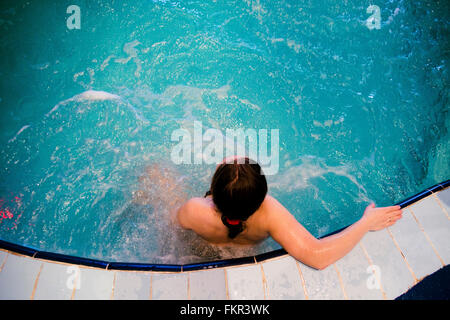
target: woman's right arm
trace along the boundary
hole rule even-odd
[[[266,209],[268,213],[267,218],[267,228],[272,238],[276,241],[292,256],[298,260],[316,269],[323,269],[340,259],[353,249],[353,248],[362,238],[366,232],[380,230],[393,224],[401,218],[402,212],[399,206],[384,207],[376,208],[373,203],[367,207],[362,218],[355,223],[338,233],[321,239],[317,239],[308,232],[295,218],[291,213],[274,198],[269,197]]]

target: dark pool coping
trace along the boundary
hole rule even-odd
[[[204,262],[179,265],[180,264],[154,264],[126,262],[113,262],[86,258],[63,254],[44,251],[28,246],[19,245],[6,241],[0,239],[0,249],[2,249],[34,258],[52,261],[79,265],[109,270],[138,271],[152,271],[175,272],[179,272],[199,270],[233,266],[255,263],[288,254],[283,248],[257,255],[244,257]],[[422,191],[406,199],[395,204],[403,208],[408,206],[432,194],[442,190],[450,186],[450,180],[446,180]],[[319,239],[338,233],[348,227],[347,226],[320,237]]]

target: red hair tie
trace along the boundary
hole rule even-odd
[[[236,225],[240,224],[241,220],[237,219],[230,219],[226,217],[225,218],[226,222],[231,225]]]

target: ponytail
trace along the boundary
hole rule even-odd
[[[235,238],[238,234],[242,232],[244,228],[242,220],[231,220],[226,217],[227,216],[222,215],[221,218],[222,222],[228,229],[228,237],[231,239]],[[229,223],[232,221],[236,221],[238,223]]]

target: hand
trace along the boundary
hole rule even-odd
[[[374,203],[371,203],[365,210],[362,218],[368,226],[369,231],[376,231],[381,230],[394,224],[398,220],[402,217],[402,211],[399,205],[395,206],[383,207],[376,208]]]

